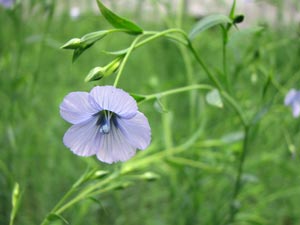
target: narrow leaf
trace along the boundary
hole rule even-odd
[[[200,33],[214,26],[220,25],[228,23],[232,23],[232,21],[229,17],[222,14],[213,14],[215,15],[210,15],[204,18],[197,23],[196,24],[193,28],[189,34],[189,38],[192,39],[193,39]]]
[[[117,15],[113,12],[104,6],[102,2],[99,0],[97,0],[97,3],[100,10],[102,14],[105,18],[113,27],[117,28],[124,29],[130,33],[137,34],[141,34],[143,31],[140,27],[133,22],[127,19],[121,17]]]
[[[233,1],[233,2],[229,16],[231,19],[234,19],[235,15],[236,1],[236,0]]]

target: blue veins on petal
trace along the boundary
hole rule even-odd
[[[126,118],[130,118],[134,116],[138,110],[136,101],[127,93],[120,89],[116,88],[112,86],[106,86],[102,87],[98,86],[91,90],[90,95],[101,109],[110,111],[115,113],[122,117]]]
[[[99,110],[91,105],[89,98],[89,94],[86,92],[72,92],[67,95],[64,99],[60,106],[60,113],[63,119],[72,124],[76,124],[89,120],[93,114],[97,113]]]
[[[67,121],[73,125],[66,132],[63,139],[64,144],[74,153],[81,156],[87,156],[96,155],[99,160],[107,163],[111,163],[119,161],[125,161],[133,157],[137,149],[143,149],[147,148],[151,140],[151,130],[147,119],[142,113],[138,111],[137,105],[134,99],[127,93],[120,89],[110,86],[97,86],[92,89],[90,93],[84,92],[72,92],[66,96],[60,106],[60,112],[62,117]]]

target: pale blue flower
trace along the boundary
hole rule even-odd
[[[64,135],[63,140],[64,144],[76,154],[82,156],[89,156],[96,155],[99,160],[107,163],[111,163],[119,161],[126,161],[135,155],[136,149],[145,149],[150,144],[151,136],[151,130],[147,119],[143,113],[139,112],[136,101],[127,93],[120,89],[110,86],[97,86],[92,89],[90,93],[86,92],[71,92],[66,96],[60,106],[60,115],[68,122],[73,124]]]
[[[1,4],[4,8],[8,8],[12,7],[13,3],[14,5],[14,0],[0,0],[0,6]]]
[[[296,89],[291,89],[287,94],[284,101],[285,105],[290,106],[291,106],[293,112],[293,116],[296,117],[298,117],[300,114],[300,91],[294,90]]]

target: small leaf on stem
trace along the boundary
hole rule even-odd
[[[100,10],[102,14],[105,18],[113,27],[117,28],[124,29],[128,32],[134,34],[139,34],[143,33],[143,30],[137,25],[133,22],[127,19],[121,17],[117,15],[113,12],[104,6],[102,2],[99,0],[97,0],[97,3]]]

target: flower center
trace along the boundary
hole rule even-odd
[[[110,132],[111,126],[111,119],[113,115],[113,112],[105,110],[103,110],[96,114],[97,117],[98,115],[98,119],[96,125],[100,126],[100,130],[99,128],[100,133],[104,134],[108,134]]]

